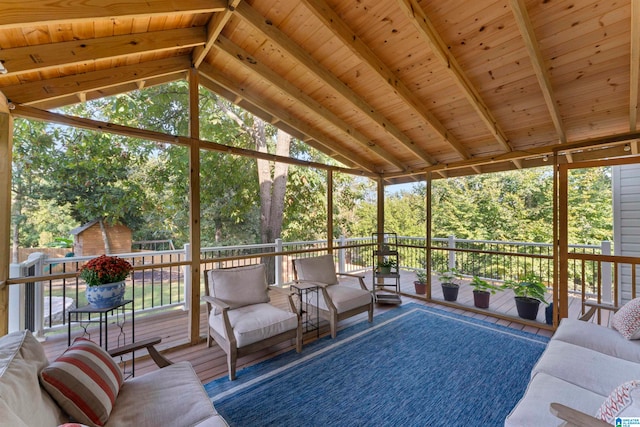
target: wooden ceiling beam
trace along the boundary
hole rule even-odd
[[[540,87],[548,110],[554,125],[560,143],[567,143],[566,134],[556,98],[554,94],[548,73],[528,13],[524,0],[510,0],[511,8],[526,48]]]
[[[357,93],[325,68],[308,53],[273,25],[266,22],[263,16],[246,3],[241,3],[236,9],[236,13],[246,22],[262,33],[270,40],[294,58],[309,71],[337,92],[345,100],[355,106],[359,111],[367,116],[394,139],[430,165],[438,162],[422,149],[383,115],[378,112]]]
[[[429,46],[431,50],[439,60],[441,64],[445,66],[446,71],[461,90],[471,105],[476,111],[489,130],[494,136],[502,148],[506,151],[512,151],[512,147],[509,145],[508,138],[498,124],[496,119],[490,111],[477,90],[468,78],[455,58],[451,53],[432,23],[417,0],[398,0],[398,3],[403,11],[414,25],[422,38]]]
[[[179,72],[155,78],[151,78],[140,81],[133,82],[129,82],[119,85],[94,91],[84,92],[84,101],[79,99],[80,97],[76,94],[72,94],[57,98],[36,102],[29,104],[33,107],[45,110],[50,110],[66,106],[110,96],[131,92],[136,90],[140,90],[146,87],[150,87],[178,80],[184,79],[184,72]]]
[[[315,148],[331,157],[333,157],[340,161],[336,154],[347,159],[352,163],[357,165],[369,172],[378,172],[376,168],[373,164],[349,150],[343,149],[315,128],[290,115],[290,113],[271,104],[259,97],[254,95],[240,87],[234,82],[220,72],[219,70],[204,62],[199,69],[200,73],[202,77],[201,81],[203,85],[211,90],[225,96],[209,83],[216,84],[233,93],[236,97],[244,100],[249,106],[240,105],[244,108],[248,108],[252,105],[258,109],[264,111],[295,129],[301,133],[315,140],[319,144]],[[311,143],[305,138],[299,138],[307,143]]]
[[[0,1],[0,10],[2,10],[2,18],[0,22],[0,29],[18,27],[45,25],[61,22],[66,24],[79,21],[90,21],[98,19],[128,18],[142,16],[209,13],[224,11],[227,7],[227,0],[191,0],[187,1],[157,0],[100,1],[72,0],[66,0],[62,3],[58,0],[21,0],[18,5],[15,0]]]
[[[107,69],[81,74],[3,87],[2,90],[10,101],[16,104],[27,104],[39,102],[46,100],[64,97],[68,95],[98,90],[154,77],[173,74],[179,71],[189,70],[191,64],[189,56],[176,57]]]
[[[640,73],[640,4],[636,1],[631,1],[631,35],[630,40],[631,48],[630,71],[630,131],[634,132],[637,128],[638,106],[639,83]]]
[[[291,83],[257,60],[248,53],[225,37],[221,35],[218,38],[215,45],[220,52],[224,52],[227,56],[229,60],[241,64],[252,72],[290,96],[295,100],[303,105],[319,117],[326,121],[330,124],[339,128],[347,138],[358,143],[363,147],[371,151],[379,156],[379,158],[401,170],[407,170],[407,168],[403,163],[390,153],[374,143],[357,129],[350,125]]]
[[[196,47],[192,53],[192,63],[195,68],[198,68],[207,56],[224,27],[231,17],[241,0],[230,0],[227,8],[223,11],[212,16],[207,25],[207,39],[205,45]]]
[[[0,76],[0,80],[5,77],[20,73],[39,71],[56,67],[95,62],[102,59],[115,58],[148,52],[156,52],[195,46],[204,44],[206,35],[203,27],[188,28],[115,36],[39,45],[0,50],[0,60],[8,72],[4,75]]]
[[[385,63],[380,60],[374,53],[323,0],[301,0],[323,23],[328,28],[355,54],[377,74],[390,88],[395,93],[422,118],[431,127],[464,159],[470,158],[469,152],[458,140],[426,107],[417,95],[406,86]]]

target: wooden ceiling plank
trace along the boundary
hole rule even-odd
[[[71,23],[79,21],[89,21],[98,19],[127,18],[145,16],[208,13],[224,11],[227,7],[227,0],[191,0],[187,1],[153,0],[139,1],[135,0],[123,1],[110,1],[88,2],[84,0],[67,0],[63,2],[56,0],[23,0],[18,7],[15,1],[9,0],[0,1],[0,8],[3,12],[0,21],[0,29],[16,27],[32,26],[57,23]]]
[[[398,142],[404,146],[430,165],[437,163],[435,159],[415,144],[415,142],[401,131],[383,115],[379,112],[352,89],[324,67],[308,53],[273,25],[266,22],[264,17],[246,3],[241,3],[236,9],[237,15],[262,33],[275,44],[279,46],[317,77],[331,87],[347,101],[353,105],[362,113],[366,115]]]
[[[17,73],[38,71],[64,65],[64,66],[95,61],[107,58],[115,58],[138,53],[163,51],[201,45],[205,44],[205,32],[203,27],[196,27],[171,30],[89,39],[0,50],[0,59],[9,73],[4,76],[9,76]]]
[[[181,56],[119,67],[75,75],[4,87],[2,90],[10,101],[16,104],[28,104],[61,97],[72,94],[91,91],[118,85],[129,82],[135,82],[142,79],[172,74],[182,70],[188,70],[190,66],[190,56]]]
[[[276,73],[258,61],[248,53],[222,35],[218,37],[215,45],[218,50],[225,53],[229,59],[238,63],[255,73],[268,82],[283,91],[296,100],[304,105],[315,114],[327,121],[334,126],[340,128],[349,139],[357,142],[362,146],[370,150],[386,162],[391,164],[402,170],[406,170],[408,168],[394,156],[373,142],[358,130],[350,125],[313,99],[304,92]]]
[[[471,105],[476,111],[487,127],[502,147],[507,152],[512,150],[507,137],[498,124],[496,119],[491,112],[474,86],[463,71],[461,67],[444,42],[417,0],[398,0],[399,5],[417,29],[423,40],[427,42],[431,50],[444,66],[450,76],[462,91]]]
[[[214,14],[209,21],[207,28],[207,39],[205,45],[196,47],[192,54],[192,63],[195,68],[199,67],[210,51],[222,30],[231,17],[241,0],[232,0],[224,11]]]
[[[537,78],[550,115],[557,133],[560,143],[566,143],[567,139],[565,130],[555,94],[554,94],[550,80],[531,22],[524,0],[510,0],[511,8],[521,35],[528,52],[530,60]]]
[[[209,80],[225,88],[258,108],[268,112],[293,128],[317,141],[326,148],[319,150],[332,157],[333,157],[333,152],[337,153],[370,172],[378,172],[376,167],[368,161],[355,154],[353,151],[342,148],[313,127],[291,116],[288,112],[281,110],[257,96],[240,88],[218,70],[204,61],[199,69],[204,85]]]
[[[329,29],[339,38],[344,45],[348,47],[382,79],[399,96],[429,125],[446,141],[453,147],[464,160],[470,158],[469,152],[458,140],[425,106],[415,93],[408,88],[375,54],[323,0],[301,0],[323,23]]]
[[[630,37],[631,49],[630,72],[630,131],[635,131],[637,127],[638,105],[639,84],[640,72],[640,4],[636,1],[631,1],[631,33]]]

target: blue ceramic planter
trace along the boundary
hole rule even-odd
[[[125,281],[95,286],[88,286],[86,289],[86,298],[90,306],[97,308],[107,308],[115,306],[119,304],[123,301],[125,290]]]

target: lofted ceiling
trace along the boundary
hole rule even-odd
[[[355,171],[384,176],[389,183],[423,179],[427,171],[442,177],[542,166],[550,155],[557,152],[561,163],[638,154],[637,110],[640,63],[640,0],[446,0],[436,1],[400,0],[202,0],[90,1],[80,0],[0,1],[0,60],[7,73],[0,74],[0,89],[19,115],[37,117],[37,112],[186,78],[191,68],[197,70],[200,84],[318,149]]]

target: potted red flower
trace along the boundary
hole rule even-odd
[[[87,300],[91,306],[98,308],[106,308],[115,306],[122,302],[125,290],[125,280],[133,268],[129,262],[121,258],[114,256],[102,255],[91,260],[82,266],[79,271],[79,277],[83,279],[87,285],[86,290],[86,294]]]

